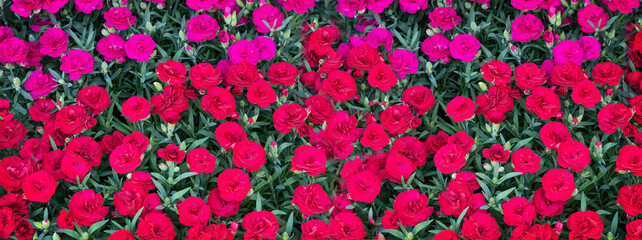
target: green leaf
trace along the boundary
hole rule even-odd
[[[400,239],[406,239],[406,235],[404,235],[401,231],[393,229],[383,229],[382,232],[388,233]]]
[[[131,222],[130,227],[130,229],[136,229],[136,223],[142,213],[142,212],[144,209],[144,207],[141,207],[135,215]]]
[[[69,236],[75,239],[80,239],[82,238],[81,234],[80,234],[77,232],[73,230],[69,229],[62,229],[60,230]]]
[[[256,195],[256,202],[255,211],[262,211],[262,198],[261,194],[257,192]]]
[[[209,139],[209,137],[205,137],[205,138],[200,139],[193,142],[190,146],[186,152],[188,152],[199,147],[205,142]]]
[[[425,221],[420,223],[416,225],[413,229],[413,233],[417,234],[418,233],[428,226],[432,221],[433,220],[427,220]]]
[[[496,201],[497,202],[498,202],[505,198],[514,191],[516,187],[513,187],[509,189],[501,192],[495,197]]]
[[[170,198],[170,199],[172,203],[179,199],[180,198],[186,193],[190,190],[191,190],[191,187],[187,187],[189,188],[186,188],[174,193]]]
[[[611,231],[612,233],[616,233],[617,231],[617,227],[619,219],[619,213],[617,212],[615,212],[613,219],[611,223]]]
[[[501,177],[497,184],[498,184],[498,185],[511,178],[522,175],[522,173],[520,172],[511,172]]]
[[[110,220],[103,220],[99,222],[97,222],[93,224],[89,227],[88,232],[90,235],[97,230],[98,230]]]
[[[182,174],[172,183],[175,184],[186,178],[187,178],[198,175],[198,173],[194,172],[186,172]]]
[[[467,212],[469,208],[470,207],[466,207],[462,212],[458,218],[456,222],[456,226],[455,224],[456,229],[460,229],[460,227],[465,215]]]
[[[291,233],[294,221],[294,214],[295,213],[291,212],[287,221],[286,226],[286,233],[288,233],[288,235]]]

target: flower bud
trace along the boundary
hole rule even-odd
[[[519,56],[520,52],[519,48],[511,44],[509,45],[510,47],[511,53],[515,56]]]
[[[426,30],[426,34],[430,37],[431,37],[436,34],[433,30],[432,32],[432,29],[428,28]]]
[[[492,170],[492,166],[490,164],[486,163],[484,163],[483,166],[484,169],[488,171],[491,171]]]
[[[166,171],[168,169],[167,165],[163,163],[159,163],[158,166],[161,171]]]
[[[408,232],[406,236],[406,239],[413,239],[414,238],[414,234],[412,232]]]
[[[153,84],[155,88],[157,91],[161,91],[163,90],[163,86],[162,84],[158,82],[154,82]]]
[[[481,90],[483,91],[487,91],[488,87],[485,82],[480,82],[482,81],[478,82],[478,84]]]

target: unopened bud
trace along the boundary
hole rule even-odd
[[[481,90],[483,91],[487,91],[488,88],[485,82],[480,82],[482,81],[478,82],[478,84]]]
[[[163,86],[162,84],[158,82],[154,82],[153,84],[155,88],[157,91],[161,91],[163,90]]]
[[[492,170],[492,166],[490,164],[486,163],[484,163],[483,166],[484,169],[488,171],[491,171]]]
[[[161,162],[158,166],[161,171],[166,171],[168,168],[166,164],[162,163]]]
[[[413,239],[414,238],[414,234],[412,232],[408,232],[406,236],[407,239]]]

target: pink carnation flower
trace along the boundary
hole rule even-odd
[[[188,7],[196,11],[200,11],[209,10],[213,8],[213,6],[217,0],[187,0],[186,3]]]
[[[77,11],[82,12],[88,14],[94,11],[95,10],[101,10],[103,6],[103,0],[74,0],[75,7]]]
[[[40,38],[39,42],[40,44],[39,49],[42,54],[47,55],[51,57],[58,57],[67,50],[69,34],[68,34],[63,30],[59,28],[48,28],[45,32]]]
[[[41,6],[41,1],[25,0],[14,0],[12,5],[10,7],[11,10],[15,13],[22,17],[30,17],[32,11],[40,10]]]
[[[140,62],[144,62],[148,61],[156,48],[156,44],[152,38],[144,34],[135,34],[130,37],[125,44],[125,50],[127,55],[130,59],[134,59]]]
[[[236,0],[213,0],[212,8],[215,9],[223,9],[235,6],[237,6]]]
[[[632,13],[632,10],[639,7],[640,5],[640,1],[638,0],[603,0],[603,3],[607,5],[610,10],[614,12],[619,11],[623,14],[627,14]]]
[[[365,9],[367,5],[365,1],[363,0],[338,0],[338,2],[335,8],[337,11],[341,13],[350,18],[351,18],[355,16],[357,11],[360,11]]]
[[[250,42],[255,46],[258,51],[258,61],[273,59],[276,55],[276,43],[270,38],[262,36],[259,36]]]
[[[582,31],[586,33],[594,33],[596,30],[596,28],[601,30],[601,29],[605,28],[609,19],[609,15],[600,7],[594,4],[591,4],[579,10],[577,14],[578,24],[580,24]]]
[[[436,34],[431,37],[426,38],[421,45],[421,49],[425,54],[429,56],[429,61],[434,62],[440,60],[440,59],[445,62],[449,62],[450,51],[449,46],[451,42],[445,35],[441,34]]]
[[[448,31],[460,23],[461,17],[457,16],[457,12],[453,8],[449,7],[445,7],[441,8],[436,8],[428,14],[429,18],[432,21],[428,24],[432,27],[439,27],[444,30]]]
[[[13,37],[6,39],[0,43],[0,63],[21,63],[25,61],[29,49],[27,47],[27,42],[21,39]]]
[[[121,31],[125,30],[134,24],[136,20],[136,16],[132,16],[131,10],[125,7],[120,7],[118,8],[112,8],[105,12],[104,17],[106,21],[105,26],[110,27],[114,27],[118,30]]]
[[[513,22],[511,26],[511,36],[514,41],[521,42],[527,42],[531,40],[535,40],[540,38],[544,29],[544,25],[540,19],[531,14],[527,14],[516,18]]]
[[[220,27],[215,19],[210,16],[206,14],[202,14],[191,18],[188,22],[186,28],[187,31],[186,36],[189,41],[198,42],[202,42],[216,38]]]
[[[413,14],[420,10],[424,10],[427,8],[428,4],[427,0],[399,0],[399,4],[402,11],[405,12]]]
[[[268,33],[275,29],[279,28],[282,24],[285,17],[284,14],[279,11],[279,9],[272,5],[266,4],[254,10],[252,14],[252,19],[257,31],[261,33]]]
[[[259,60],[259,52],[255,45],[251,42],[247,40],[240,40],[232,44],[228,49],[228,54],[232,64],[235,65],[239,64],[240,62],[247,61],[255,66]]]
[[[94,64],[94,60],[91,55],[87,52],[79,49],[69,50],[69,52],[61,58],[62,63],[60,67],[60,70],[68,74],[69,74],[70,80],[75,81],[79,79],[82,74],[90,74],[93,70]]]
[[[98,52],[104,56],[104,60],[108,62],[114,60],[112,59],[117,59],[118,62],[124,62],[126,53],[125,48],[125,41],[122,37],[117,34],[112,34],[98,41],[96,48]]]
[[[377,13],[382,13],[384,9],[388,7],[394,0],[369,0],[367,4],[367,9],[370,9],[372,12]]]
[[[581,65],[584,59],[584,51],[577,42],[570,40],[564,40],[557,44],[552,50],[553,55],[555,60],[557,64],[562,64],[567,61],[571,61],[578,65]]]
[[[474,60],[481,47],[481,43],[477,40],[475,36],[467,34],[462,34],[456,36],[451,43],[449,47],[451,54],[455,59],[459,59],[465,62],[470,62]]]
[[[394,36],[391,32],[384,28],[375,28],[371,30],[370,31],[363,40],[369,45],[373,48],[376,49],[380,46],[385,47],[383,48],[387,51],[391,51],[393,42],[393,36]]]
[[[30,74],[29,78],[26,79],[24,85],[25,90],[30,91],[30,95],[34,100],[47,95],[57,88],[58,83],[54,79],[53,75],[50,73],[45,74],[40,70],[36,70]]]
[[[402,49],[398,49],[393,52],[389,57],[390,64],[394,72],[398,75],[400,79],[404,79],[407,74],[413,74],[417,72],[419,63],[417,56],[413,52],[406,50]]]
[[[541,3],[542,5],[543,0],[511,0],[511,5],[515,8],[521,11],[526,11],[538,9],[538,7]]]
[[[56,13],[58,12],[60,8],[64,7],[69,1],[70,0],[43,0],[42,3],[42,8],[48,12],[51,13]]]
[[[299,14],[303,14],[308,13],[308,9],[313,8],[314,8],[315,4],[315,0],[278,0],[278,3],[283,6],[286,11],[294,11]]]
[[[584,36],[582,37],[576,41],[583,50],[583,60],[593,60],[598,59],[601,55],[601,45],[598,40],[593,37],[589,36]]]

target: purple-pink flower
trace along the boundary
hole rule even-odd
[[[23,40],[16,37],[11,37],[6,39],[0,43],[0,63],[21,63],[25,61],[29,49],[27,47],[27,42]]]
[[[541,20],[535,16],[531,14],[527,14],[516,18],[513,22],[511,26],[511,36],[514,41],[521,42],[527,42],[531,40],[535,40],[540,38],[544,30],[544,26]]]
[[[377,13],[382,13],[384,9],[388,7],[394,0],[371,0],[367,2],[367,9],[370,9],[372,12]]]
[[[69,52],[61,58],[62,63],[60,67],[60,70],[68,74],[69,74],[70,80],[75,81],[79,79],[82,74],[90,74],[93,70],[94,64],[94,60],[91,55],[87,52],[79,49],[69,50]]]
[[[88,14],[94,11],[95,10],[101,10],[103,6],[103,0],[74,0],[74,4],[77,11],[82,12]]]
[[[36,70],[30,74],[29,78],[26,79],[24,85],[25,90],[30,91],[30,95],[34,100],[47,95],[57,88],[58,83],[54,79],[53,75],[50,73],[45,74],[40,70]]]
[[[399,0],[399,4],[402,11],[405,12],[413,14],[420,10],[424,10],[428,7],[428,3],[427,0]]]
[[[534,10],[538,8],[541,3],[542,5],[543,0],[511,0],[511,5],[515,8],[521,11],[525,11]]]
[[[422,51],[429,56],[429,61],[435,62],[441,59],[444,63],[449,61],[449,56],[451,55],[450,51],[449,46],[451,42],[445,35],[441,34],[436,34],[431,37],[426,38],[423,42],[421,46]]]
[[[475,36],[467,34],[462,34],[456,36],[451,43],[449,47],[451,54],[455,59],[459,59],[465,62],[470,62],[474,60],[481,47],[481,43],[477,40]]]
[[[392,66],[394,72],[398,75],[400,79],[404,79],[407,74],[413,74],[417,72],[419,63],[417,56],[413,52],[403,49],[399,49],[392,52],[388,57],[390,62],[391,68]]]
[[[206,14],[202,14],[191,18],[188,22],[186,28],[187,31],[186,36],[189,41],[198,42],[203,42],[207,40],[211,40],[216,38],[220,27],[215,19],[210,16]]]
[[[104,17],[106,21],[105,26],[110,27],[114,27],[118,30],[121,31],[125,30],[134,24],[136,20],[136,17],[132,15],[131,10],[125,7],[120,7],[118,8],[112,8],[105,12]]]
[[[308,9],[313,8],[314,8],[315,4],[315,0],[278,0],[278,3],[283,6],[286,11],[294,11],[299,14],[303,14],[308,13]]]
[[[273,59],[276,55],[276,43],[270,38],[262,36],[259,36],[250,42],[255,45],[255,46],[258,51],[258,61]]]
[[[562,64],[567,61],[571,61],[578,65],[581,65],[584,59],[584,51],[577,42],[570,40],[564,40],[557,44],[552,50],[553,55],[555,60],[557,64]]]
[[[387,51],[391,51],[393,42],[393,36],[394,36],[391,32],[384,28],[374,28],[367,34],[363,40],[369,45],[373,48],[376,49],[380,46],[385,47],[383,48]]]
[[[135,34],[130,37],[125,44],[125,50],[127,55],[130,59],[134,59],[140,62],[144,62],[148,61],[156,48],[156,44],[152,38],[147,35],[143,34]]]
[[[39,42],[40,42],[39,49],[42,54],[47,55],[51,57],[59,57],[63,53],[67,51],[69,34],[68,34],[63,30],[59,28],[48,28],[45,32],[40,38]]]
[[[338,0],[338,2],[335,8],[337,11],[343,14],[347,17],[351,18],[355,16],[356,12],[359,11],[364,10],[367,6],[365,1],[363,0]]]
[[[461,17],[457,16],[457,12],[453,8],[449,7],[439,7],[441,8],[436,8],[431,11],[428,15],[431,21],[429,25],[434,28],[439,27],[444,30],[448,31],[460,23]]]
[[[583,48],[583,60],[593,60],[598,59],[601,55],[601,45],[598,40],[593,37],[589,36],[584,36],[582,37],[576,41],[579,45],[582,50]]]
[[[228,54],[232,64],[236,65],[243,61],[247,61],[252,64],[255,65],[258,63],[259,53],[258,49],[256,48],[255,44],[247,40],[240,40],[232,44],[228,49]]]
[[[117,61],[122,63],[126,60],[125,41],[120,35],[116,34],[112,34],[108,36],[99,40],[96,46],[97,51],[104,56],[104,60],[108,62],[114,60],[112,59],[117,59]]]
[[[605,28],[609,19],[609,15],[600,7],[594,4],[590,4],[583,8],[578,11],[577,16],[577,20],[581,27],[581,30],[586,33],[594,33],[598,28],[600,32],[604,28]]]
[[[268,33],[275,29],[279,28],[282,24],[285,17],[284,14],[279,11],[279,9],[272,5],[266,4],[254,10],[252,14],[252,18],[258,32],[263,33]]]

